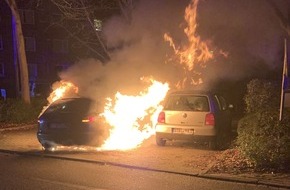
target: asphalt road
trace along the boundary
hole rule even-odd
[[[25,190],[38,189],[71,190],[78,189],[96,189],[135,190],[139,189],[150,190],[156,189],[160,190],[164,189],[169,190],[177,190],[181,189],[185,190],[189,189],[191,190],[198,189],[209,190],[213,189],[234,190],[250,189],[253,190],[276,189],[263,186],[245,184],[204,179],[194,177],[190,176],[164,172],[160,172],[136,169],[122,167],[77,161],[71,161],[59,159],[54,159],[43,157],[39,157],[24,155],[16,155],[0,153],[0,169],[1,189],[21,189]]]

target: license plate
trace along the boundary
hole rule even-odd
[[[194,134],[194,130],[192,129],[187,129],[177,128],[173,128],[172,131],[173,133],[180,134]]]

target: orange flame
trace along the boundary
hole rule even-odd
[[[201,41],[200,37],[196,35],[196,22],[197,8],[198,0],[194,0],[186,7],[185,14],[185,19],[187,23],[188,26],[184,29],[184,33],[186,34],[188,41],[188,46],[183,47],[183,50],[179,47],[177,48],[169,34],[164,34],[164,39],[169,42],[170,45],[173,49],[176,55],[179,56],[179,61],[180,63],[185,65],[189,71],[193,70],[194,66],[194,63],[199,62],[204,62],[208,60],[213,58],[213,53],[209,50],[208,46],[205,42]]]
[[[108,102],[102,115],[106,118],[105,119],[112,127],[109,138],[105,142],[101,149],[110,150],[125,150],[134,148],[141,144],[144,140],[148,138],[155,133],[154,127],[155,125],[154,121],[157,121],[157,115],[162,108],[159,104],[165,97],[169,89],[168,83],[163,84],[163,83],[157,81],[151,80],[152,84],[146,91],[142,92],[137,96],[133,96],[123,95],[121,93],[117,92],[114,100],[107,98]],[[140,120],[144,124],[140,125]]]
[[[78,92],[78,87],[73,84],[73,83],[67,81],[63,81],[63,80],[54,84],[53,88],[55,89],[53,91],[47,99],[49,103],[51,103],[63,97],[71,95],[76,95]]]
[[[201,41],[200,36],[196,35],[196,25],[197,7],[199,0],[192,0],[185,10],[185,16],[184,16],[187,26],[184,30],[188,40],[188,45],[181,48],[176,46],[172,38],[169,34],[165,33],[164,36],[165,41],[169,42],[169,44],[173,49],[175,54],[179,60],[179,63],[184,66],[185,74],[185,78],[176,85],[185,87],[184,86],[185,83],[194,84],[198,84],[202,83],[202,79],[194,80],[192,75],[198,76],[202,73],[195,71],[193,72],[196,63],[200,65],[198,66],[205,67],[205,62],[213,58],[213,53],[209,49],[207,43]]]

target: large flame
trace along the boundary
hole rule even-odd
[[[109,137],[104,144],[101,149],[110,150],[125,150],[134,148],[141,144],[144,140],[148,138],[155,133],[154,127],[157,120],[157,115],[162,108],[160,105],[160,103],[165,97],[169,89],[168,84],[152,80],[151,86],[145,91],[136,96],[122,95],[120,92],[116,93],[115,100],[109,99],[104,111],[103,115],[108,123],[112,126]]]
[[[185,10],[185,16],[184,16],[187,26],[184,30],[188,40],[188,44],[182,47],[176,46],[171,36],[167,33],[164,34],[164,39],[169,42],[169,44],[173,49],[176,56],[179,62],[183,66],[185,73],[184,79],[179,82],[178,87],[184,88],[185,83],[194,84],[198,84],[202,83],[202,79],[199,77],[201,73],[194,69],[196,64],[202,67],[205,67],[205,62],[213,58],[213,53],[209,50],[208,43],[202,41],[196,33],[196,28],[197,24],[196,20],[197,14],[197,7],[199,0],[192,0]],[[198,79],[194,79],[193,75],[194,76],[199,78]]]

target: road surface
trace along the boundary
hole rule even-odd
[[[21,189],[25,190],[38,189],[70,190],[79,189],[88,189],[135,190],[155,190],[180,190],[178,189],[189,190],[209,190],[213,189],[234,190],[250,189],[253,190],[276,189],[278,188],[269,188],[261,186],[212,180],[177,174],[164,172],[160,172],[136,169],[122,167],[77,161],[71,161],[59,159],[50,159],[52,158],[8,154],[0,153],[0,169],[1,189]]]

